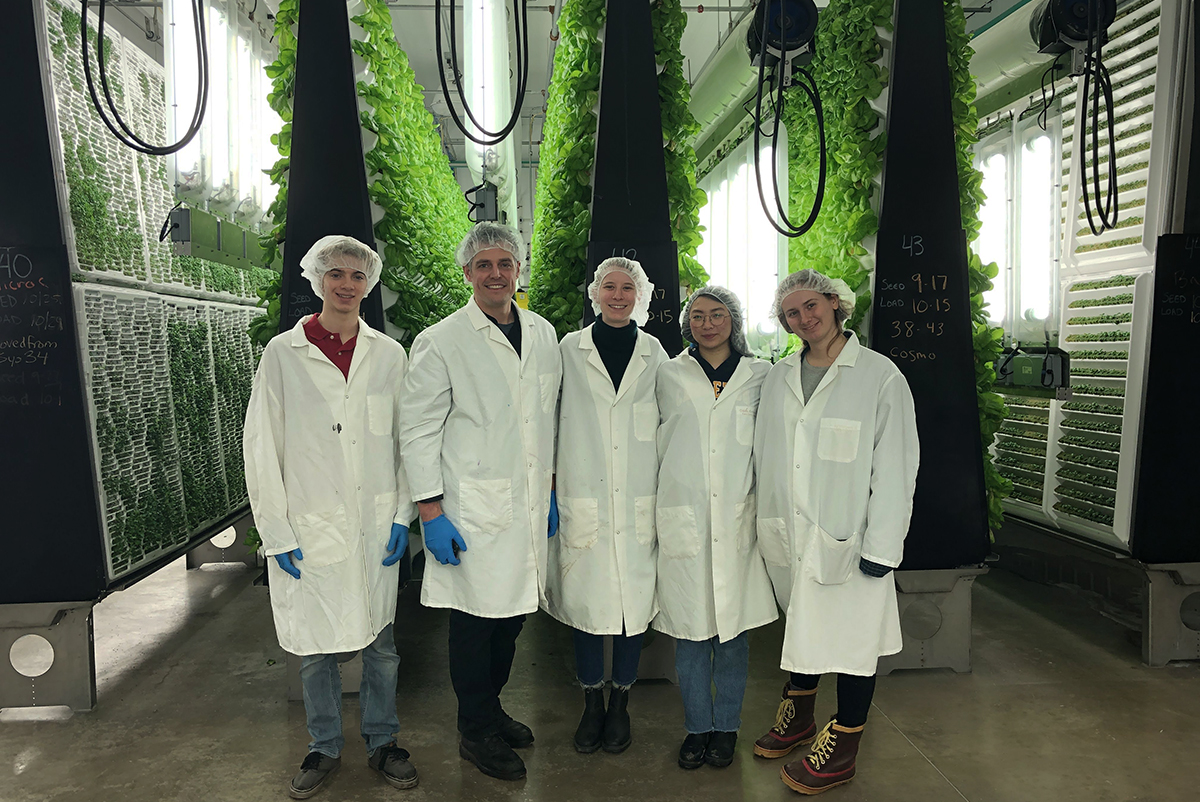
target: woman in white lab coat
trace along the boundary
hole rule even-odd
[[[878,657],[900,651],[902,645],[894,579],[889,572],[901,564],[919,461],[919,448],[913,400],[905,378],[889,359],[865,348],[841,326],[852,310],[855,297],[845,284],[808,269],[786,276],[776,292],[775,311],[783,328],[801,337],[806,347],[773,366],[763,386],[755,433],[759,542],[778,598],[787,615],[781,667],[790,672],[774,727],[755,743],[754,753],[767,758],[782,757],[801,745],[812,743],[807,756],[782,768],[781,778],[791,789],[810,795],[850,781],[855,774],[855,759],[872,698]],[[819,676],[838,673],[838,714],[818,733],[812,713]]]
[[[721,286],[703,286],[687,301],[682,321],[683,338],[695,344],[660,368],[656,382],[661,424],[658,433],[660,463],[656,515],[659,544],[657,594],[659,612],[651,626],[676,638],[676,668],[684,703],[686,736],[677,761],[685,769],[729,766],[733,759],[748,671],[748,630],[776,620],[778,613],[756,537],[753,454],[754,425],[761,387],[771,364],[751,356],[745,338],[741,305],[734,294]]]
[[[655,395],[655,374],[668,357],[657,339],[637,328],[647,322],[653,287],[638,262],[616,256],[601,263],[588,290],[598,320],[581,331],[568,334],[561,342],[563,377],[559,419],[556,495],[560,516],[559,535],[551,541],[545,604],[549,614],[574,628],[577,676],[585,691],[585,710],[574,739],[578,751],[590,754],[602,746],[611,753],[623,752],[631,742],[627,705],[629,688],[636,681],[642,638],[655,613],[656,543],[654,513],[658,461],[656,439],[659,416]],[[606,711],[604,697],[603,639],[613,635],[612,687]]]

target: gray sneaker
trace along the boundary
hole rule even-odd
[[[418,783],[417,769],[409,762],[410,754],[393,742],[379,748],[369,754],[367,763],[369,767],[379,772],[388,783],[396,788],[407,789],[415,787]]]
[[[325,782],[340,766],[340,758],[333,758],[315,751],[309,753],[301,764],[300,770],[291,781],[288,794],[294,799],[308,799],[317,793],[323,786]]]

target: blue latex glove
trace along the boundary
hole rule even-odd
[[[390,566],[398,562],[407,551],[408,547],[408,527],[398,523],[393,523],[389,540],[387,546],[387,554],[381,563],[385,566]]]
[[[450,521],[442,514],[423,524],[425,546],[432,556],[441,564],[459,565],[460,561],[457,554],[468,549],[461,535]]]
[[[556,491],[552,488],[550,499],[550,504],[548,518],[548,538],[552,538],[557,534],[559,523],[559,514],[556,496]]]
[[[893,568],[860,557],[860,571],[865,575],[876,578],[881,578],[891,572]]]
[[[294,577],[296,579],[300,579],[300,569],[294,564],[293,560],[303,560],[303,555],[300,548],[297,548],[292,551],[275,555],[275,559],[282,570]]]

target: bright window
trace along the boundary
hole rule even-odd
[[[752,138],[736,148],[699,183],[708,195],[708,203],[701,211],[701,224],[707,229],[697,257],[710,276],[710,282],[731,289],[742,302],[745,312],[744,326],[750,348],[761,356],[768,357],[784,343],[770,309],[781,272],[786,272],[787,258],[786,242],[770,225],[762,209],[755,181]],[[770,202],[770,141],[763,143],[761,160],[765,191]],[[780,160],[780,194],[787,196],[785,159]],[[788,151],[781,132],[779,149],[782,155]]]
[[[265,99],[271,88],[263,70],[274,59],[276,50],[235,0],[211,0],[205,5],[210,83],[206,113],[200,133],[172,159],[176,195],[191,204],[252,227],[258,224],[275,195],[262,171],[269,169],[279,157],[269,138],[281,129],[281,121]],[[188,127],[195,107],[198,70],[191,0],[167,0],[165,20],[169,97],[169,137],[178,139]]]
[[[1061,138],[1057,117],[1052,117],[1047,131],[1040,130],[1034,116],[1007,124],[982,140],[976,151],[976,166],[983,172],[983,190],[987,198],[980,210],[981,232],[973,246],[984,263],[996,262],[1000,269],[992,290],[985,295],[989,320],[1003,327],[1009,340],[1041,342],[1057,329],[1058,273],[1061,235],[1060,208]]]

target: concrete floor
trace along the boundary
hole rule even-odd
[[[975,584],[974,673],[960,676],[947,670],[899,672],[880,679],[854,782],[825,797],[837,800],[1027,802],[1194,802],[1200,794],[1200,663],[1147,669],[1126,629],[1094,613],[1080,597],[996,571]],[[275,641],[266,589],[252,585],[254,571],[215,565],[187,573],[180,562],[100,604],[94,612],[99,702],[97,709],[62,721],[14,721],[13,710],[0,714],[0,801],[144,802],[286,799],[286,784],[307,751],[303,704],[286,702],[286,658]],[[446,670],[445,611],[423,610],[415,583],[401,597],[399,615],[401,744],[412,752],[422,779],[414,791],[394,790],[367,768],[357,729],[357,699],[347,696],[344,715],[348,743],[340,772],[317,798],[328,800],[638,800],[798,800],[778,779],[780,764],[752,757],[751,742],[772,723],[783,675],[777,668],[781,624],[753,632],[751,673],[737,758],[730,769],[683,771],[674,762],[683,727],[678,690],[664,681],[640,683],[632,693],[634,745],[623,755],[577,755],[570,742],[582,703],[572,678],[570,640],[565,628],[543,615],[533,616],[521,638],[512,681],[504,696],[506,709],[533,727],[538,743],[524,752],[529,778],[512,784],[486,778],[457,755],[453,697]],[[817,714],[827,718],[834,706],[832,682],[825,682]]]

